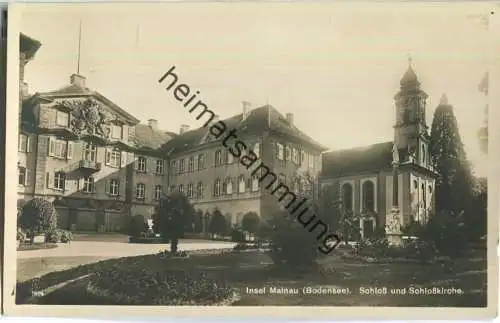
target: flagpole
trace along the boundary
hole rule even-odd
[[[81,47],[82,29],[82,20],[80,20],[79,25],[78,47],[77,60],[77,73],[79,76],[80,72],[80,65]]]

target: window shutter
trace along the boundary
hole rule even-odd
[[[121,164],[121,168],[126,167],[127,163],[127,153],[124,151],[121,152],[121,159],[120,157]]]
[[[110,149],[106,148],[105,151],[105,165],[109,165],[110,163],[111,156],[111,152]]]
[[[54,186],[54,173],[52,172],[48,172],[47,175],[47,187],[49,188],[53,188]]]
[[[155,199],[156,187],[154,184],[152,187],[152,191],[151,198],[154,202]]]
[[[110,193],[110,190],[111,180],[106,180],[105,183],[105,193],[108,194]]]
[[[31,138],[32,139],[30,135],[27,135],[26,138],[26,152],[28,153],[32,152],[32,148],[31,147],[32,142]]]
[[[146,173],[150,173],[151,172],[150,168],[152,167],[150,167],[152,163],[151,160],[146,157],[145,158],[145,171]]]
[[[69,141],[67,143],[67,158],[68,160],[73,158],[74,144],[73,142]]]
[[[28,186],[31,184],[31,174],[30,169],[26,168],[25,171],[25,185]]]
[[[54,156],[55,154],[55,140],[53,138],[49,137],[48,140],[48,145],[49,149],[48,154],[50,156]]]

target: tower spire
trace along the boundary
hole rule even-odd
[[[412,68],[412,59],[411,54],[408,54],[408,67],[411,68]]]
[[[77,62],[77,73],[79,76],[80,72],[80,64],[81,48],[82,30],[82,20],[80,20],[79,25],[78,45]]]

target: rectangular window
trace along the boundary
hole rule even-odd
[[[163,187],[160,185],[156,185],[155,187],[154,196],[155,200],[160,200],[163,192]]]
[[[183,159],[181,159],[179,163],[179,173],[184,173],[185,171],[185,160]]]
[[[314,168],[314,156],[310,154],[309,157],[309,162],[308,160],[309,166],[307,167],[311,168]]]
[[[26,185],[26,178],[27,172],[25,167],[19,167],[18,170],[18,184],[23,186]]]
[[[83,157],[82,155],[83,160],[87,161],[94,162],[96,161],[97,153],[97,147],[91,143],[85,143],[83,149]]]
[[[59,158],[66,158],[67,156],[67,142],[63,140],[55,139],[50,139],[49,142],[49,156],[51,156]]]
[[[164,170],[164,161],[162,160],[156,160],[156,174],[162,175]]]
[[[65,174],[62,172],[56,172],[54,176],[54,189],[60,190],[64,190],[65,184]]]
[[[146,158],[142,156],[139,156],[137,162],[137,171],[142,172],[146,172]]]
[[[115,139],[122,139],[122,126],[118,125],[112,125],[111,128],[111,137]]]
[[[119,181],[116,179],[111,179],[109,185],[109,194],[113,196],[115,196],[119,195]]]
[[[145,184],[140,183],[136,185],[136,199],[140,200],[144,200],[145,196]]]
[[[194,172],[194,158],[192,155],[189,159],[188,164],[188,172]]]
[[[113,167],[120,167],[121,163],[121,152],[117,149],[108,149],[106,152],[106,165]]]
[[[69,125],[69,113],[61,111],[57,111],[56,114],[56,124],[57,126],[68,127]]]
[[[200,154],[199,156],[198,154],[198,170],[201,170],[205,168],[205,156],[204,154]]]
[[[83,192],[88,193],[93,193],[94,191],[94,178],[90,176],[91,177],[84,177],[84,179]]]
[[[281,143],[277,143],[277,159],[280,160],[284,160],[284,148],[282,144]]]

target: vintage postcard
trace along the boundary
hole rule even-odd
[[[173,2],[141,4],[18,4],[9,6],[6,154],[4,305],[6,315],[36,316],[255,316],[321,319],[372,318],[446,318],[475,319],[495,317],[497,312],[497,283],[498,191],[488,182],[498,170],[498,135],[488,122],[498,121],[494,91],[499,69],[498,5],[474,4],[279,2]]]

